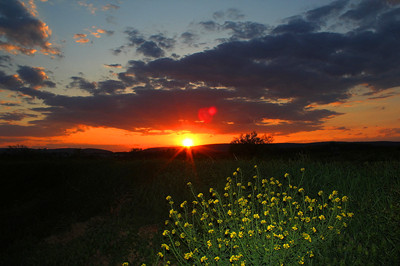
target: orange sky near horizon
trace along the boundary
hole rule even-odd
[[[400,124],[399,112],[400,95],[400,87],[392,89],[393,96],[373,99],[368,99],[362,96],[355,96],[346,103],[336,104],[330,104],[329,109],[344,113],[326,121],[322,129],[308,132],[299,132],[291,134],[267,133],[274,135],[274,143],[302,143],[332,141],[400,141],[400,133],[392,129],[393,125]],[[35,148],[59,148],[63,147],[84,148],[101,148],[110,150],[115,152],[120,151],[128,151],[134,148],[144,149],[154,147],[159,147],[180,146],[185,138],[191,138],[195,146],[199,145],[231,142],[239,134],[200,133],[185,131],[172,131],[167,134],[147,134],[131,132],[131,131],[108,127],[92,127],[82,126],[81,129],[67,135],[47,138],[31,138],[27,140],[8,142],[3,143],[3,147],[19,144]],[[325,106],[320,106],[320,108],[328,108]],[[271,124],[275,121],[269,121]],[[258,132],[260,135],[264,132]],[[281,122],[277,120],[276,123]]]
[[[274,143],[302,143],[332,141],[400,141],[400,133],[392,129],[393,125],[400,124],[399,111],[400,96],[398,87],[389,91],[393,96],[373,99],[368,99],[364,96],[355,96],[347,102],[339,104],[330,104],[328,108],[343,114],[327,120],[322,129],[308,132],[299,132],[291,134],[280,134],[275,132],[267,133],[274,136]],[[101,148],[113,151],[128,151],[134,148],[144,149],[154,147],[180,146],[185,138],[191,138],[195,146],[199,145],[231,142],[239,134],[200,133],[185,131],[171,131],[167,134],[149,134],[137,133],[121,129],[106,127],[93,127],[83,126],[68,135],[45,138],[31,138],[27,140],[4,142],[1,147],[13,146],[18,144],[34,148],[60,148],[64,147],[83,148]],[[273,124],[281,121],[268,121]],[[328,106],[318,106],[323,109]]]

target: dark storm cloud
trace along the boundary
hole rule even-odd
[[[120,72],[122,73],[118,73],[118,79],[122,81],[127,87],[137,84],[139,82],[138,79],[129,74],[130,73]]]
[[[57,85],[53,82],[48,80],[48,78],[46,74],[43,69],[44,68],[25,66],[19,66],[19,68],[16,73],[18,73],[20,78],[27,84],[31,85],[32,86],[44,86],[52,88],[53,88]]]
[[[54,124],[49,126],[31,125],[27,126],[7,124],[0,124],[0,136],[21,137],[25,136],[34,137],[48,137],[65,135],[66,134],[65,130],[67,129],[61,127],[59,124]]]
[[[320,28],[317,24],[309,21],[307,21],[301,18],[295,18],[290,20],[287,24],[283,24],[278,26],[273,29],[271,33],[274,34],[291,33],[296,34],[313,32],[319,30]]]
[[[94,94],[117,94],[121,93],[125,90],[125,86],[123,82],[115,80],[105,80],[107,81],[102,81],[98,83],[98,88],[95,92]]]
[[[266,25],[254,22],[247,21],[245,22],[237,22],[227,21],[222,25],[222,29],[232,31],[232,32],[231,40],[243,40],[256,38],[265,35],[265,33],[268,29]]]
[[[140,45],[146,41],[144,38],[144,37],[138,30],[133,28],[130,28],[124,31],[124,32],[127,36],[128,42],[129,40],[128,45],[131,46],[135,46]]]
[[[25,118],[36,117],[37,117],[37,115],[24,113],[22,112],[15,112],[17,111],[13,112],[0,113],[0,120],[9,121],[7,122],[15,121],[19,121]]]
[[[38,48],[45,54],[61,55],[59,50],[52,47],[49,41],[51,31],[44,22],[34,17],[20,1],[14,0],[10,0],[6,1],[0,1],[0,36],[4,38],[7,41],[0,41],[0,49],[15,54],[19,52],[29,55],[34,54]]]
[[[154,42],[160,47],[164,49],[172,49],[174,46],[176,42],[174,39],[165,37],[163,34],[157,34],[149,37],[149,41],[150,40]]]
[[[231,35],[230,40],[246,40],[256,38],[262,36],[264,36],[269,28],[266,25],[254,22],[248,21],[243,22],[229,21],[225,21],[222,25],[216,22],[211,20],[207,21],[203,21],[198,24],[203,28],[208,31],[229,31]]]
[[[400,62],[400,40],[395,32],[400,32],[399,6],[381,14],[377,22],[375,31],[352,31],[347,33],[315,32],[313,28],[309,27],[306,20],[293,20],[288,24],[277,26],[274,34],[263,37],[254,38],[249,41],[232,41],[224,43],[214,49],[190,55],[178,60],[164,58],[141,64],[132,65],[128,71],[139,76],[184,80],[188,82],[204,82],[209,86],[220,86],[233,87],[244,96],[250,97],[285,98],[292,98],[303,102],[305,106],[310,103],[328,103],[345,100],[350,96],[348,92],[352,87],[362,84],[368,84],[373,90],[383,90],[400,84],[400,68],[396,62]],[[322,18],[314,13],[314,17]]]
[[[18,74],[8,75],[4,71],[0,71],[0,89],[4,89],[16,92],[33,97],[37,95],[43,94],[47,93],[37,90],[43,87],[54,88],[56,84],[50,80],[45,73],[43,68],[26,66],[19,66],[17,73]]]
[[[136,52],[142,54],[147,57],[158,58],[164,56],[165,52],[164,50],[168,50],[172,49],[175,45],[176,41],[174,39],[166,37],[165,35],[161,33],[153,35],[146,37],[136,29],[132,28],[129,28],[123,32],[127,35],[128,42],[126,46],[124,45],[117,48],[113,50],[113,53],[117,55],[128,47],[136,47]]]
[[[83,90],[88,92],[92,94],[94,94],[95,89],[97,88],[97,84],[94,82],[90,82],[85,79],[86,78],[79,77],[73,76],[75,77],[71,77],[72,80],[67,87],[70,88],[75,88]]]
[[[195,43],[195,42],[198,37],[197,35],[191,32],[185,32],[183,33],[182,33],[180,37],[183,41],[183,43],[185,43],[189,45],[191,45]]]
[[[335,15],[338,15],[346,6],[349,2],[349,0],[339,0],[333,2],[329,4],[306,12],[306,19],[315,23],[322,23],[328,19]]]
[[[20,104],[18,103],[7,101],[0,101],[0,105],[3,106],[12,107],[16,106],[20,106]]]
[[[359,21],[363,21],[364,23],[371,20],[372,17],[375,20],[379,11],[385,9],[389,7],[388,3],[385,3],[385,1],[377,0],[364,0],[359,3],[355,8],[348,11],[341,16],[341,18],[352,19],[350,20]]]
[[[86,97],[72,97],[56,95],[50,93],[38,95],[50,107],[32,109],[36,111],[41,111],[47,115],[45,119],[36,121],[31,121],[29,125],[41,128],[53,128],[55,124],[64,129],[82,124],[90,126],[114,127],[144,133],[154,129],[163,131],[172,129],[179,130],[194,128],[200,132],[206,132],[210,130],[220,133],[239,133],[250,129],[264,130],[272,130],[289,133],[295,130],[314,130],[321,127],[321,120],[337,113],[324,110],[315,110],[305,111],[299,106],[291,104],[284,105],[262,102],[249,102],[231,99],[234,93],[230,91],[203,88],[194,90],[139,90],[134,93],[118,95],[97,95]],[[199,122],[198,112],[203,107],[217,106],[218,114],[210,124]],[[264,118],[279,119],[284,121],[278,125],[264,122]],[[8,128],[8,130],[16,130],[19,128]],[[1,135],[6,136],[3,132]]]
[[[11,90],[15,89],[23,84],[21,80],[15,75],[8,75],[4,72],[0,70],[0,89],[4,89]]]
[[[158,58],[164,56],[164,52],[155,42],[151,41],[146,41],[138,47],[136,51],[143,54],[144,55],[149,57]]]
[[[28,96],[31,98],[46,99],[52,97],[54,97],[54,94],[49,92],[38,90],[28,87],[20,87],[15,91],[24,96]]]
[[[74,76],[76,77],[71,77],[72,81],[69,83],[68,88],[75,88],[80,89],[84,91],[86,91],[93,95],[98,95],[117,94],[121,93],[125,90],[126,86],[126,85],[125,81],[115,80],[108,80],[97,82],[91,82],[82,77],[78,77]],[[123,77],[123,75],[120,76]]]

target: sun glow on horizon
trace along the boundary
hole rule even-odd
[[[182,146],[186,147],[190,147],[194,145],[193,139],[189,138],[186,138],[182,140]]]

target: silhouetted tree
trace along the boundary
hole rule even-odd
[[[235,137],[231,144],[269,144],[273,142],[274,140],[272,135],[268,135],[268,136],[265,134],[260,137],[258,135],[255,130],[253,132],[246,134],[242,134],[237,138]]]
[[[254,131],[246,134],[242,134],[238,137],[235,137],[231,142],[230,148],[230,152],[236,155],[242,155],[248,157],[259,156],[263,156],[267,149],[266,144],[271,144],[273,141],[273,136],[264,134],[260,136]]]

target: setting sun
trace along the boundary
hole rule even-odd
[[[182,145],[186,147],[190,147],[193,146],[193,140],[189,138],[185,138],[182,142]]]

